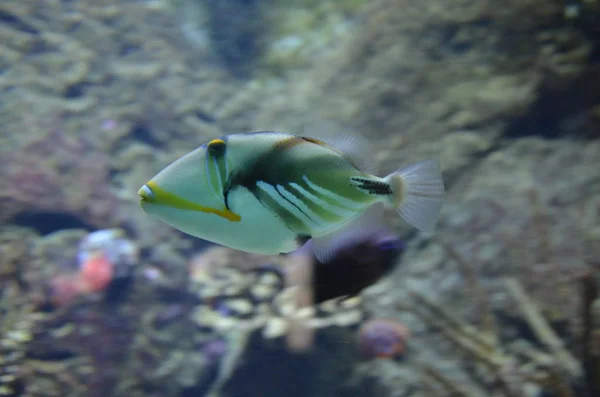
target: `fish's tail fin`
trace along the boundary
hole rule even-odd
[[[423,231],[430,232],[434,230],[445,196],[444,185],[440,165],[437,160],[427,160],[418,163],[412,164],[400,169],[384,178],[384,181],[388,183],[393,193],[389,198],[388,202],[406,222]]]

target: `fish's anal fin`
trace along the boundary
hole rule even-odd
[[[309,242],[313,252],[319,262],[325,264],[331,261],[340,250],[364,241],[382,229],[383,221],[383,203],[379,202],[372,205],[359,215],[337,230],[324,236],[314,237]]]
[[[303,129],[302,136],[307,138],[311,138],[317,141],[320,141],[337,150],[355,166],[360,170],[366,173],[376,174],[376,164],[370,148],[369,141],[365,138],[357,134],[347,132],[334,122],[325,120],[317,120],[306,124]]]

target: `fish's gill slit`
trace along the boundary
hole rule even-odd
[[[328,189],[320,187],[320,186],[314,183],[305,175],[302,178],[307,185],[324,199],[328,198],[332,200],[337,205],[345,209],[350,210],[354,212],[363,210],[363,206],[359,203],[335,193]]]
[[[213,174],[214,172],[213,168],[211,167],[211,163],[210,159],[211,157],[208,152],[207,152],[205,156],[205,169],[206,175],[208,182],[209,185],[214,194],[218,196],[219,195],[217,185],[215,185],[215,179]]]
[[[267,207],[280,216],[285,223],[295,224],[295,228],[299,230],[290,229],[296,232],[311,230],[303,219],[301,212],[285,200],[282,200],[280,195],[273,186],[263,181],[258,181],[256,184],[259,189],[271,200],[271,204],[268,204]]]

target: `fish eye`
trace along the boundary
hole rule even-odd
[[[225,141],[221,139],[214,139],[209,142],[207,146],[209,152],[213,155],[218,156],[216,155],[220,155],[225,152],[226,145]]]
[[[144,185],[139,189],[138,194],[141,199],[141,201],[146,202],[150,202],[154,200],[155,196],[152,190],[148,185]]]

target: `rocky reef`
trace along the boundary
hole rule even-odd
[[[599,1],[485,0],[203,1],[197,0],[7,0],[0,2],[0,382],[0,396],[262,396],[421,396],[590,397],[600,394],[600,176],[600,5]],[[315,264],[305,257],[262,257],[211,246],[154,221],[139,210],[135,191],[149,178],[174,159],[219,134],[266,129],[299,133],[315,119],[327,119],[368,137],[381,175],[412,161],[441,156],[448,194],[435,237],[420,235],[390,215],[393,230],[405,243],[402,257],[371,279],[375,284],[348,298],[330,289],[317,301],[309,288]],[[108,228],[111,245],[127,252],[127,266],[112,257],[82,256],[83,241]],[[366,339],[365,326],[385,324]],[[360,262],[363,250],[343,260]]]

